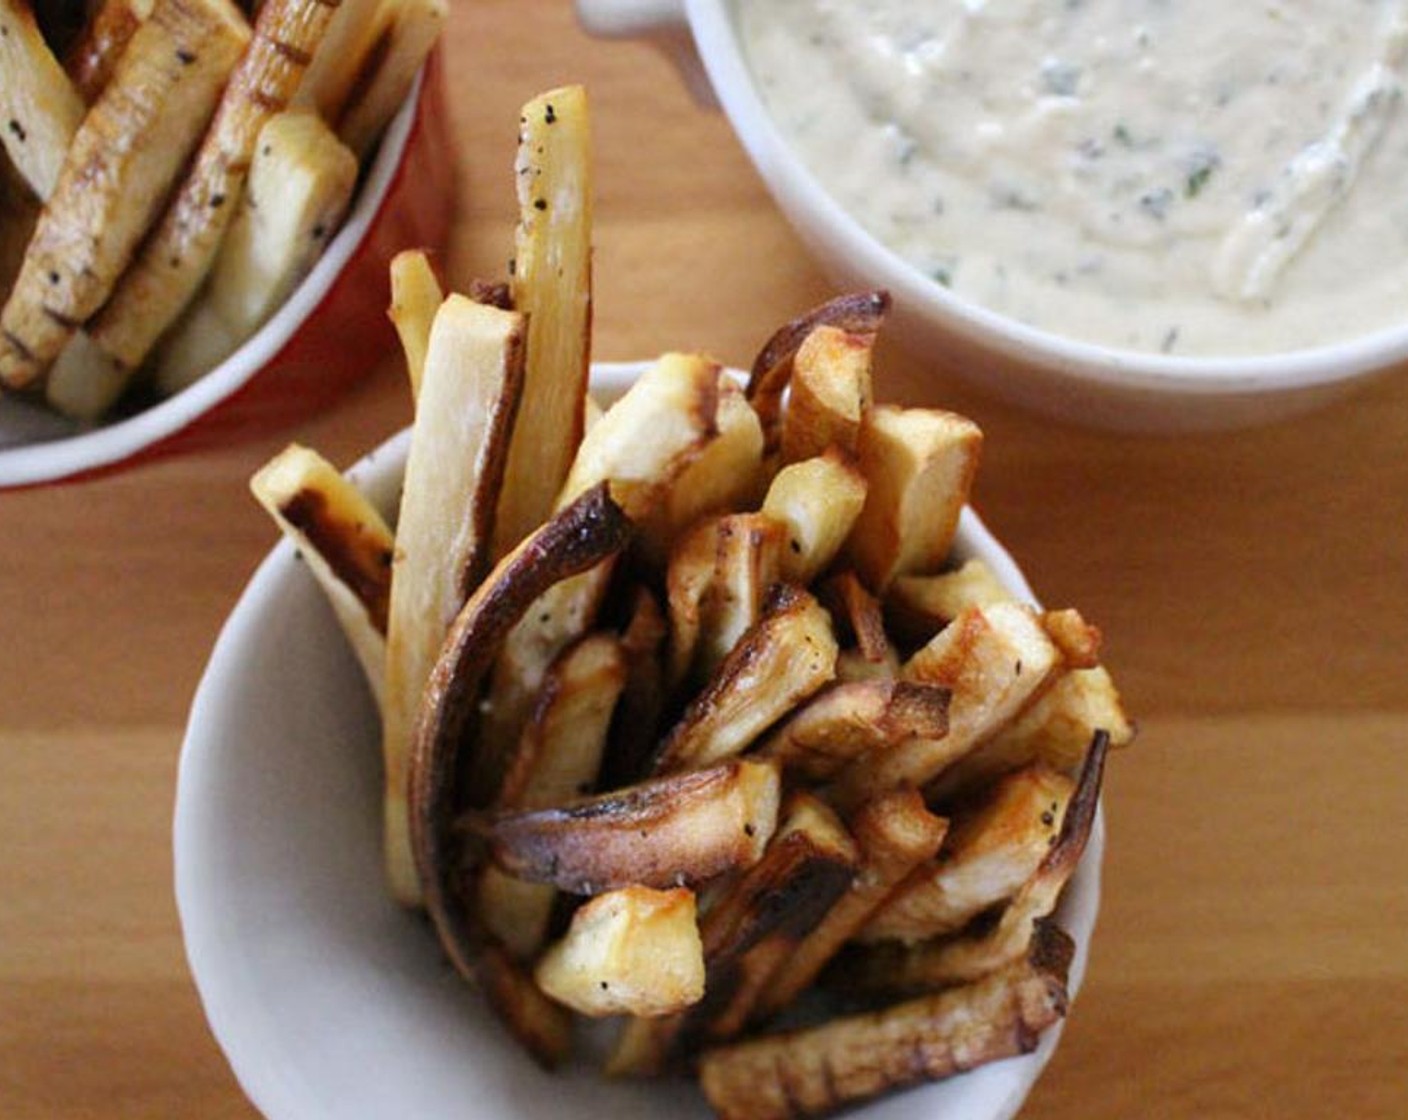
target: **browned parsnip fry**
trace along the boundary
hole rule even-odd
[[[1040,1033],[1064,1016],[1068,1001],[1066,981],[1074,943],[1054,925],[1046,925],[1025,958],[974,984],[906,1002],[872,1013],[837,1018],[816,1027],[754,1039],[707,1051],[700,1061],[700,1084],[720,1120],[788,1120],[828,1114],[895,1089],[950,1076],[991,1061],[1028,1052],[1036,1047]]]
[[[756,1006],[754,1018],[761,1020],[782,1010],[811,985],[827,963],[885,901],[890,892],[920,864],[933,858],[943,841],[949,822],[929,812],[919,791],[899,790],[882,795],[861,808],[850,820],[850,828],[861,854],[855,882],[817,925],[787,954],[771,977]]]
[[[771,763],[736,760],[712,767],[655,779],[558,808],[469,818],[467,825],[486,837],[495,863],[506,872],[529,881],[550,883],[570,893],[590,894],[635,884],[659,888],[700,883],[728,870],[756,862],[776,827],[780,776]]]
[[[910,945],[891,942],[859,949],[847,955],[842,973],[848,990],[910,992],[970,982],[1021,959],[1029,951],[1041,920],[1054,912],[1062,890],[1079,863],[1094,824],[1109,737],[1099,732],[1092,742],[1066,811],[1057,839],[1037,869],[1006,906],[995,925]]]
[[[67,52],[65,67],[77,91],[86,104],[95,101],[112,77],[119,58],[140,25],[151,13],[154,0],[99,0],[78,39]]]
[[[583,439],[559,500],[560,506],[591,486],[605,482],[632,522],[647,519],[682,471],[695,461],[717,435],[718,365],[697,356],[670,354],[649,367]],[[475,781],[489,804],[502,778],[502,770],[528,716],[549,665],[567,645],[591,630],[611,573],[605,566],[552,586],[509,635],[494,670],[476,764]]]
[[[717,436],[676,479],[654,513],[640,525],[638,548],[649,563],[663,565],[672,543],[689,527],[708,515],[755,507],[766,485],[762,457],[762,434],[759,420],[733,377],[721,372],[718,379]]]
[[[758,756],[776,759],[787,770],[814,780],[825,780],[856,759],[917,739],[939,739],[947,732],[949,693],[937,685],[891,680],[870,680],[835,684],[801,707],[763,743]]]
[[[1014,596],[998,579],[985,562],[972,557],[953,570],[930,576],[898,576],[885,594],[885,615],[888,625],[902,642],[913,645],[925,642],[969,607],[987,607],[998,603],[1014,601]]]
[[[1100,630],[1086,621],[1077,609],[1071,608],[1045,611],[1042,616],[1043,627],[1060,652],[1066,668],[1089,669],[1098,665],[1102,639]]]
[[[534,971],[537,984],[547,995],[578,1012],[593,1017],[621,1014],[654,1017],[675,1013],[697,1002],[705,992],[705,966],[693,892],[682,888],[661,891],[639,886],[630,886],[592,898],[575,912],[567,935],[548,949]]]
[[[295,106],[314,109],[328,122],[338,123],[357,89],[364,88],[383,48],[397,0],[339,0],[335,13],[293,99]]]
[[[671,619],[670,685],[708,680],[742,637],[761,619],[770,589],[780,580],[786,531],[780,522],[763,514],[730,514],[703,521],[679,540],[671,554],[666,583]]]
[[[850,885],[858,857],[854,843],[834,813],[814,796],[799,792],[789,796],[780,826],[761,859],[733,882],[725,883],[705,910],[701,931],[706,972],[705,998],[686,1013],[652,1020],[636,1019],[628,1024],[607,1064],[611,1074],[646,1076],[659,1074],[709,1037],[718,1037],[742,1024],[771,972],[791,946],[795,945]]]
[[[966,611],[913,657],[904,668],[905,679],[935,684],[950,690],[948,734],[940,740],[917,739],[876,756],[853,763],[838,777],[835,792],[840,804],[853,808],[883,791],[900,786],[921,787],[1009,723],[1040,694],[1060,665],[1060,655],[1046,634],[1032,608],[1004,602],[984,610],[975,608]]]
[[[651,752],[656,744],[665,703],[664,646],[668,633],[668,623],[653,594],[643,586],[634,591],[630,619],[622,636],[622,647],[627,666],[626,679],[609,734],[607,754],[603,762],[600,788],[611,789],[635,783],[646,775]]]
[[[782,558],[782,575],[787,581],[806,586],[832,563],[852,530],[865,502],[867,489],[866,479],[851,460],[833,448],[818,456],[784,466],[774,477],[762,506],[762,512],[786,526],[787,546]]]
[[[424,691],[450,626],[486,568],[494,504],[522,387],[523,317],[453,295],[442,304],[433,324],[420,404],[417,408],[398,523],[389,615],[386,688],[383,712],[383,751],[386,776],[386,834],[388,871],[395,896],[409,904],[418,900],[418,885],[407,834],[406,781],[407,760],[423,704]]]
[[[824,591],[828,602],[833,604],[833,613],[838,613],[847,623],[859,654],[863,660],[877,667],[877,676],[896,677],[899,671],[899,657],[888,637],[880,604],[852,571],[847,570],[840,573],[829,581]]]
[[[175,321],[205,279],[242,196],[257,137],[270,117],[288,107],[336,9],[323,0],[264,0],[255,26],[254,36],[226,86],[214,119],[180,188],[105,306],[88,327],[92,338],[122,371],[136,371],[158,340]]]
[[[41,377],[79,326],[104,304],[206,125],[220,92],[248,40],[249,31],[237,9],[227,0],[158,0],[151,17],[141,25],[124,54],[112,81],[74,134],[58,179],[30,243],[24,265],[0,320],[0,380],[12,387],[25,387]]]
[[[511,760],[498,800],[502,808],[537,809],[564,803],[590,792],[595,787],[614,709],[625,682],[627,667],[620,640],[613,635],[596,633],[566,650],[547,674],[535,711]],[[478,893],[483,924],[517,957],[527,960],[542,946],[550,921],[555,893],[551,887],[517,880],[490,866],[483,873]]]
[[[3,125],[0,142],[35,196],[42,201],[49,200],[56,187],[67,152],[84,116],[85,103],[46,44],[28,0],[0,0],[0,121]]]
[[[659,773],[706,765],[739,753],[790,710],[833,678],[838,651],[828,614],[809,593],[789,585],[780,585],[760,622],[744,635],[699,694],[691,702],[662,745],[656,768]]]
[[[1013,773],[999,780],[984,800],[971,811],[958,814],[941,860],[917,870],[877,911],[856,939],[869,942],[886,940],[919,941],[956,931],[987,909],[1012,897],[1035,872],[1055,844],[1074,785],[1071,778],[1038,764]]]
[[[878,406],[868,411],[860,435],[859,466],[869,485],[866,500],[848,542],[849,559],[869,588],[882,595],[896,576],[910,574],[927,574],[940,570],[947,559],[960,515],[976,472],[981,444],[981,431],[971,420],[951,412]]]
[[[481,687],[509,630],[550,585],[594,566],[626,546],[630,525],[602,485],[584,494],[525,540],[481,582],[454,620],[425,688],[406,775],[411,847],[419,889],[445,951],[461,975],[472,977],[476,945],[484,940],[469,911],[460,885],[462,844],[453,825],[463,805],[472,803],[472,792],[461,788],[460,775],[466,770],[461,754],[473,741]]]
[[[495,1013],[534,1060],[545,1069],[553,1070],[566,1058],[571,1049],[572,1025],[570,1016],[565,1008],[548,997],[529,974],[522,969],[501,946],[489,942],[481,946],[472,964],[473,978]]]
[[[877,333],[889,309],[891,299],[885,291],[843,294],[781,327],[765,344],[753,364],[746,392],[762,423],[766,456],[780,449],[782,436],[782,402],[792,376],[798,350],[815,329],[821,326],[832,326],[851,334],[864,335]]]
[[[790,395],[783,419],[781,454],[783,462],[791,463],[818,456],[834,446],[853,456],[858,452],[861,422],[873,403],[871,360],[877,333],[869,330],[850,331],[823,324],[810,333],[796,353],[790,384]]]
[[[449,11],[449,0],[400,0],[391,7],[394,13],[391,24],[385,31],[385,45],[378,50],[378,67],[338,122],[337,130],[344,143],[362,160],[369,154],[387,125],[408,96],[416,75],[439,35]]]
[[[293,443],[271,460],[251,478],[250,489],[301,555],[327,597],[379,703],[383,695],[392,562],[395,545],[392,532],[374,506],[336,468],[312,450]]]
[[[576,85],[544,93],[526,104],[521,111],[518,156],[515,167],[519,206],[512,284],[513,305],[529,319],[528,358],[523,424],[513,444],[498,509],[494,553],[502,556],[549,515],[578,454],[590,358],[592,186],[590,164],[590,123],[586,90]]]
[[[413,398],[418,398],[434,316],[444,298],[442,289],[424,250],[405,250],[394,256],[390,266],[391,302],[388,314],[398,334],[407,363],[407,371]]]

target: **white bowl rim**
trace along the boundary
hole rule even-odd
[[[226,838],[211,834],[193,790],[213,788],[209,778],[221,762],[206,736],[221,697],[244,672],[248,648],[259,640],[259,605],[300,571],[290,542],[282,539],[259,565],[221,629],[194,698],[180,754],[173,820],[173,885],[187,959],[209,1025],[245,1094],[269,1120],[301,1120],[320,1114],[307,1087],[287,1075],[272,1041],[240,1033],[250,995],[242,974],[228,962],[224,923],[216,916],[220,894],[210,873]],[[1106,829],[1101,805],[1086,852],[1063,897],[1061,907],[1077,943],[1067,986],[1072,1003],[1082,985],[1098,913]],[[1055,1051],[1065,1025],[1064,1019],[1046,1031],[1032,1053],[984,1068],[1011,1075],[999,1104],[971,1120],[1012,1120]],[[970,507],[963,510],[956,548],[983,555],[1001,581],[1023,599],[1037,604],[1035,594],[1013,559]],[[406,428],[365,456],[347,473],[355,480],[402,469],[411,436]],[[642,362],[593,362],[593,387],[608,392],[623,390],[645,366]]]
[[[411,133],[425,78],[424,68],[417,75],[408,97],[388,126],[350,213],[312,270],[270,320],[229,357],[186,389],[132,416],[67,436],[0,448],[0,489],[51,482],[118,464],[190,426],[253,380],[288,342],[323,301],[349,261],[364,245],[401,165]]]
[[[1024,324],[969,301],[923,276],[920,271],[870,233],[821,186],[779,131],[759,95],[742,51],[732,15],[735,0],[682,0],[698,51],[718,98],[768,188],[785,213],[801,215],[797,223],[828,231],[839,247],[838,255],[854,262],[853,270],[892,292],[897,304],[912,312],[935,305],[962,335],[987,348],[1021,360],[1038,360],[1068,376],[1109,387],[1213,398],[1260,392],[1284,392],[1328,386],[1386,370],[1408,360],[1408,322],[1332,343],[1277,353],[1221,357],[1167,355],[1113,347],[1063,336]]]

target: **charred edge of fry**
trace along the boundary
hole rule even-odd
[[[879,602],[864,585],[853,570],[845,570],[828,582],[827,589],[829,595],[840,608],[837,613],[848,622],[862,657],[871,664],[883,664],[896,655],[886,631],[882,609]]]
[[[602,785],[609,789],[634,783],[645,775],[650,754],[655,745],[664,713],[665,678],[660,658],[668,633],[668,624],[656,598],[647,588],[637,588],[631,616],[621,639],[627,662],[627,677],[608,738],[608,749],[603,762]]]
[[[361,525],[350,526],[338,520],[330,509],[326,494],[316,489],[304,488],[283,500],[278,512],[294,528],[302,533],[325,560],[334,573],[356,596],[365,607],[374,626],[382,634],[386,634],[390,595],[390,577],[393,554],[382,547],[367,547],[374,543],[361,532]]]
[[[477,278],[470,281],[467,296],[475,302],[507,311],[515,310],[511,287],[507,282],[485,280]]]
[[[805,339],[817,326],[829,325],[857,334],[878,333],[891,306],[889,292],[878,290],[839,296],[784,325],[764,344],[753,364],[746,393],[762,421],[765,437],[765,451],[770,454],[779,445],[781,400],[791,376],[793,358]]]
[[[142,21],[142,17],[132,0],[101,0],[78,38],[72,46],[65,59],[65,68],[83,100],[90,104],[98,97],[112,76],[119,58]]]
[[[556,1069],[569,1054],[571,1047],[571,1018],[567,1011],[544,994],[529,974],[522,969],[500,945],[488,943],[481,947],[473,966],[473,975],[491,1008],[535,1062],[548,1071]]]
[[[1094,734],[1071,798],[1068,804],[1056,842],[1040,866],[1038,875],[1060,874],[1064,877],[1070,874],[1082,856],[1091,833],[1098,809],[1105,765],[1110,743],[1110,735],[1105,730],[1098,730]]]
[[[536,598],[554,583],[591,567],[625,547],[630,525],[603,485],[591,489],[537,531],[506,557],[472,596],[454,622],[429,681],[410,756],[408,783],[411,838],[417,873],[428,909],[447,954],[462,975],[471,976],[475,932],[458,881],[453,824],[460,792],[457,788],[458,755],[468,739],[477,712],[478,690],[508,632]]]

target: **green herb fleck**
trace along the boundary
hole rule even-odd
[[[1213,165],[1206,164],[1199,167],[1188,176],[1185,185],[1185,196],[1190,199],[1195,198],[1200,194],[1210,178],[1213,170]]]

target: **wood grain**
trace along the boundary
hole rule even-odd
[[[1051,605],[1076,604],[1105,630],[1107,655],[1142,726],[1139,742],[1110,762],[1105,899],[1088,978],[1057,1056],[1022,1115],[1033,1119],[1408,1116],[1408,677],[1408,378],[1385,380],[1312,417],[1235,435],[1136,440],[1057,426],[929,374],[921,360],[881,347],[880,394],[966,410],[988,433],[976,503]],[[83,485],[0,496],[0,1117],[254,1117],[207,1029],[187,973],[171,891],[170,816],[182,727],[205,657],[247,577],[275,538],[245,488],[251,470],[294,436],[346,464],[410,419],[402,373],[390,364],[325,416],[300,428]],[[454,6],[446,44],[463,205],[446,267],[453,283],[503,276],[512,241],[514,124],[519,104],[548,86],[584,80],[593,95],[598,166],[596,356],[635,359],[669,348],[702,348],[743,365],[775,326],[831,290],[775,210],[721,117],[694,108],[666,62],[647,46],[587,42],[574,27],[570,4],[545,0],[481,0]]]

